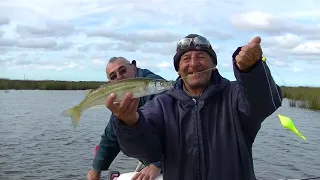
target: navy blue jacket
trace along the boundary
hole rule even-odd
[[[108,168],[120,151],[120,149],[116,135],[115,135],[113,127],[111,122],[114,120],[114,115],[112,114],[103,134],[101,137],[101,139],[97,153],[93,161],[93,169],[101,171],[108,170]],[[165,79],[160,76],[155,74],[149,70],[145,69],[137,68],[136,77],[142,77],[158,79]],[[152,99],[155,95],[153,95],[149,96],[141,97],[140,99],[139,108],[143,105],[148,101]],[[153,164],[157,163],[155,160]],[[149,163],[144,161],[143,161],[145,163]]]
[[[233,55],[233,68],[237,81],[230,81],[222,77],[216,69],[212,74],[211,83],[203,94],[197,100],[189,96],[183,91],[182,81],[178,81],[172,90],[169,90],[148,102],[138,110],[139,116],[137,123],[133,126],[129,127],[120,120],[113,121],[114,126],[121,149],[127,155],[132,157],[145,159],[150,162],[161,160],[163,157],[163,172],[164,180],[255,180],[252,155],[252,145],[263,121],[281,106],[282,99],[282,95],[280,87],[276,85],[265,62],[260,60],[256,63],[251,71],[247,73],[240,72],[234,61],[234,57],[239,53],[240,49],[239,47]]]

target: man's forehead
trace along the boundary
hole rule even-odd
[[[112,72],[120,68],[120,67],[124,67],[128,64],[126,62],[121,60],[117,60],[117,61],[110,63],[107,65],[107,69],[106,69],[108,73]]]
[[[185,53],[184,53],[182,57],[187,56],[191,56],[192,54],[197,55],[209,55],[204,51],[189,51]]]

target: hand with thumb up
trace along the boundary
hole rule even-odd
[[[249,43],[241,48],[241,50],[238,54],[235,59],[236,60],[236,64],[241,71],[245,72],[249,71],[254,64],[261,59],[262,55],[262,50],[260,45],[261,39],[258,35],[257,37],[253,38],[253,40]]]

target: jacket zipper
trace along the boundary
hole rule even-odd
[[[200,168],[200,148],[201,150],[200,146],[199,131],[198,122],[197,124],[198,118],[198,104],[196,99],[194,98],[191,99],[194,101],[195,105],[195,123],[197,143],[197,155],[196,159],[197,157],[196,172],[196,179],[201,179]]]

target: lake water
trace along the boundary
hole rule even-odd
[[[95,108],[85,112],[77,129],[73,128],[70,118],[61,117],[60,112],[80,102],[85,95],[85,91],[37,91],[18,90],[7,93],[0,91],[0,180],[52,180],[84,180],[88,171],[92,166],[92,161],[94,153],[94,147],[100,142],[100,138],[109,119],[110,113],[106,108]],[[254,165],[257,178],[269,180],[274,179],[303,179],[315,177],[320,177],[320,112],[288,107],[288,101],[284,100],[282,107],[264,122],[253,146]],[[112,164],[109,170],[117,170],[121,172],[133,171],[138,161],[120,153]],[[292,118],[296,126],[307,139],[305,141],[282,127],[277,117],[277,112]],[[103,177],[108,173],[104,172]]]

